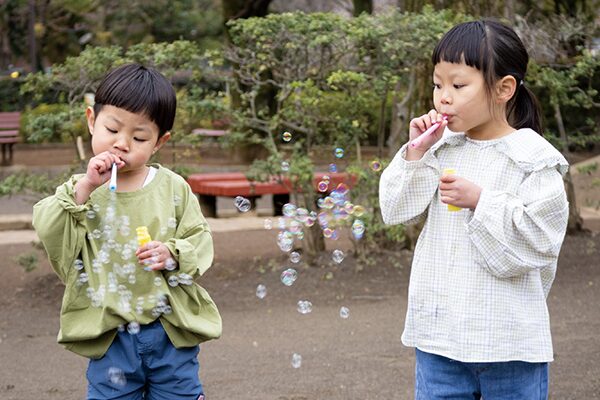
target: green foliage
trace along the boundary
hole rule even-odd
[[[26,272],[30,272],[36,269],[39,263],[38,256],[36,252],[32,251],[33,252],[25,253],[21,254],[13,259],[16,263],[20,265]]]
[[[35,195],[40,199],[52,194],[55,192],[57,186],[64,182],[73,174],[73,170],[70,170],[64,173],[54,176],[50,176],[50,174],[40,174],[25,172],[18,172],[8,176],[0,182],[0,197],[13,195],[21,193],[27,193]]]
[[[591,175],[598,170],[598,164],[599,163],[595,162],[582,166],[578,166],[577,169],[579,173],[584,174]]]
[[[86,134],[87,130],[83,104],[77,104],[76,111],[71,118],[72,109],[66,104],[41,104],[31,110],[27,110],[22,113],[21,134],[28,143],[61,142],[72,143],[74,137]]]

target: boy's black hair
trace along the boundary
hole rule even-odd
[[[525,47],[520,39],[513,29],[493,19],[477,20],[456,25],[445,34],[435,48],[432,55],[433,66],[442,61],[453,63],[463,63],[482,71],[486,84],[486,89],[490,96],[495,83],[500,79],[506,76],[513,76],[518,84],[514,95],[507,104],[507,119],[511,126],[517,129],[528,127],[542,134],[541,115],[538,101],[535,96],[524,83],[529,57]]]
[[[103,106],[108,105],[124,109],[133,113],[143,113],[159,127],[159,138],[172,129],[176,111],[176,94],[169,80],[155,69],[137,64],[126,64],[112,70],[104,77],[95,93],[94,115],[97,117]]]

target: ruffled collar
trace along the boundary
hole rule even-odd
[[[467,138],[464,133],[457,133],[447,130],[441,140],[431,149],[433,153],[446,146],[460,146],[465,145],[469,142],[476,144],[485,144],[493,147],[498,151],[504,154],[517,164],[520,168],[527,172],[532,172],[541,170],[545,168],[557,168],[559,172],[564,176],[568,170],[569,165],[565,157],[545,139],[540,135],[531,129],[527,128],[523,128],[503,137],[489,141],[477,141]]]

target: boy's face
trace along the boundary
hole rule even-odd
[[[133,113],[111,105],[104,105],[98,115],[94,115],[94,110],[90,106],[86,111],[88,127],[92,136],[92,148],[95,155],[105,151],[115,154],[125,162],[124,172],[133,171],[144,168],[150,157],[170,138],[170,132],[165,133],[159,140],[159,127],[145,115]]]

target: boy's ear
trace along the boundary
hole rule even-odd
[[[517,85],[516,79],[512,76],[508,75],[498,81],[496,85],[496,97],[498,103],[505,103],[509,101],[514,95],[516,91]]]
[[[163,136],[159,138],[155,146],[154,147],[153,154],[159,150],[170,138],[171,137],[171,133],[170,132],[166,132]]]
[[[93,135],[93,129],[95,121],[95,116],[94,111],[92,107],[87,107],[86,110],[86,117],[88,125],[88,129],[90,133],[90,135]]]

